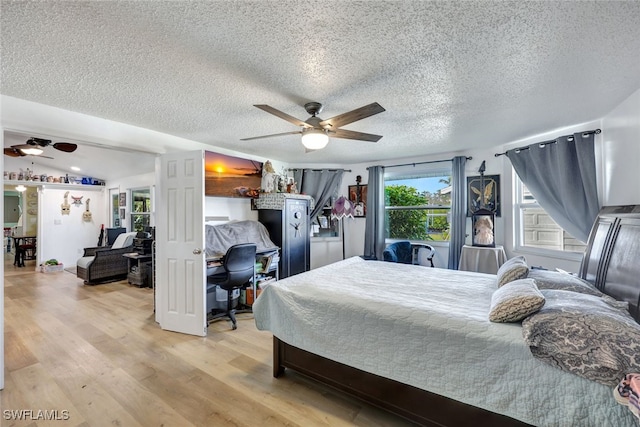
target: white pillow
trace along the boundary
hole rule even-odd
[[[127,247],[132,245],[133,244],[133,240],[137,232],[130,232],[128,233],[123,233],[119,235],[118,235],[116,239],[111,247],[111,249],[117,249]]]
[[[497,276],[497,285],[500,287],[512,281],[528,277],[529,269],[524,256],[518,256],[508,260],[498,269]]]
[[[492,296],[489,320],[493,322],[518,322],[533,313],[537,312],[545,304],[545,297],[538,289],[535,283],[534,279],[519,279],[506,284],[495,291]]]

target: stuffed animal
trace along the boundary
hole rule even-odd
[[[489,216],[482,216],[477,219],[475,223],[474,229],[475,243],[486,246],[492,245],[494,243],[493,222]]]

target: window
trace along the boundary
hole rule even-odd
[[[393,239],[403,239],[415,241],[449,241],[450,225],[449,218],[451,206],[451,168],[441,169],[420,172],[385,174],[385,222],[386,238]]]
[[[516,246],[520,248],[531,248],[539,250],[548,250],[579,253],[583,253],[587,245],[574,238],[557,224],[553,220],[537,202],[526,187],[514,172],[515,179],[516,197],[514,222],[516,241]]]
[[[131,190],[131,212],[130,216],[131,224],[131,231],[145,231],[146,227],[150,227],[151,213],[151,194],[149,188],[144,188],[142,189],[135,189]]]

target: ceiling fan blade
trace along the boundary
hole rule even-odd
[[[281,111],[267,105],[262,104],[254,105],[254,106],[289,122],[297,126],[308,128],[314,127],[305,122],[300,120]]]
[[[386,111],[381,105],[376,102],[370,104],[348,112],[339,115],[322,121],[318,124],[323,127],[329,126],[333,129],[336,129],[340,127],[385,111]]]
[[[19,149],[12,147],[10,148],[4,148],[4,154],[11,157],[21,157],[26,155],[19,150]]]
[[[241,141],[246,141],[258,139],[274,137],[287,135],[300,134],[303,132],[299,131],[291,131],[293,132],[288,132],[275,134],[259,136],[255,137],[245,138],[241,139]]]
[[[77,144],[70,143],[66,142],[59,142],[53,144],[53,147],[58,150],[68,153],[74,152],[77,148]]]
[[[338,129],[334,131],[329,131],[329,134],[331,137],[347,139],[367,141],[370,142],[377,142],[383,137],[379,135],[365,133],[354,131],[342,129]]]

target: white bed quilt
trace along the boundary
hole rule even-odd
[[[610,388],[557,369],[534,358],[524,343],[520,324],[496,324],[488,321],[491,296],[496,287],[496,277],[492,275],[365,260],[355,257],[273,283],[264,290],[253,306],[257,328],[268,331],[289,344],[356,368],[392,379],[472,405],[509,416],[536,426],[632,426],[634,422],[628,410],[615,403]]]

